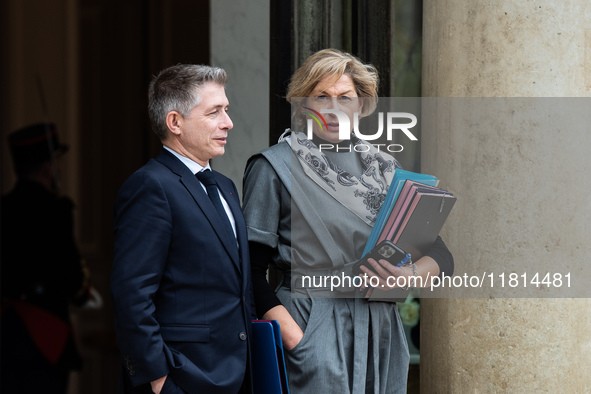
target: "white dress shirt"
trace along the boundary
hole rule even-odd
[[[192,160],[182,155],[177,152],[166,146],[162,146],[171,153],[187,166],[193,174],[196,174],[206,169],[212,170],[208,161],[205,167],[204,167]],[[234,217],[228,204],[221,193],[218,187],[218,192],[223,206],[225,211],[232,226],[234,234],[236,238],[236,226]],[[202,187],[207,195],[206,187],[200,182]]]

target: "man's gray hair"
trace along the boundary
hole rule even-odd
[[[168,135],[168,128],[166,124],[166,117],[169,112],[176,111],[185,117],[201,101],[200,90],[205,83],[213,82],[225,87],[228,77],[226,71],[221,68],[203,65],[195,65],[179,64],[162,70],[151,82],[149,88],[149,101],[148,110],[153,131],[163,141]]]

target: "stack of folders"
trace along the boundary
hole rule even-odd
[[[253,328],[253,335],[252,342],[253,346],[252,357],[253,386],[255,394],[289,394],[285,362],[279,325],[277,321],[273,320],[253,320],[252,324]]]
[[[426,254],[435,241],[456,201],[456,197],[449,191],[436,187],[438,180],[435,176],[397,169],[364,251],[364,256],[370,252],[376,245],[385,240],[391,241],[406,252],[411,254],[412,261],[416,261],[421,257]],[[389,292],[375,291],[370,299],[380,299]],[[397,301],[401,299],[402,293],[396,295]]]
[[[436,187],[438,180],[435,176],[397,169],[393,180],[380,210],[373,229],[368,240],[363,255],[367,254],[381,241],[390,240],[411,255],[413,261],[417,260],[427,252],[435,240],[456,201],[456,197],[449,191]]]

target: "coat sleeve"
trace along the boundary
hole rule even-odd
[[[261,317],[270,309],[281,304],[274,291],[267,280],[268,267],[272,262],[273,254],[279,242],[279,224],[281,212],[281,190],[283,186],[274,169],[264,156],[258,155],[250,160],[246,167],[243,182],[243,208],[248,230],[252,283],[257,315]]]
[[[165,192],[160,182],[146,171],[134,173],[123,185],[116,199],[114,225],[115,239],[114,258],[111,276],[111,291],[114,303],[116,334],[125,365],[134,386],[154,380],[168,374],[168,367],[164,349],[165,344],[160,334],[160,327],[157,320],[154,301],[166,264],[172,229],[171,214]]]

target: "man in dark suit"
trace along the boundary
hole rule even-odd
[[[229,104],[224,89],[227,78],[225,71],[219,68],[199,65],[177,65],[164,70],[151,82],[149,92],[149,113],[153,128],[163,144],[160,154],[134,173],[121,187],[115,206],[115,253],[111,279],[111,290],[114,301],[116,334],[123,359],[120,393],[251,393],[251,384],[249,363],[251,320],[254,316],[246,230],[235,185],[230,179],[210,169],[209,160],[224,153],[228,132],[233,126],[227,112]]]

